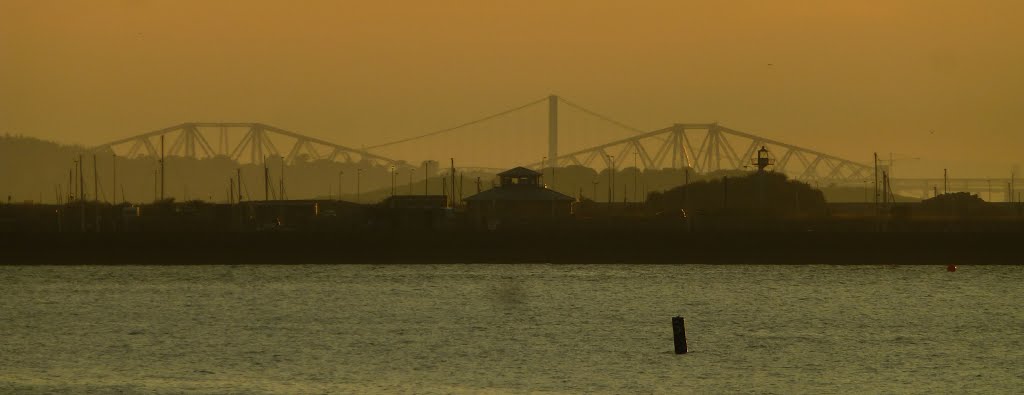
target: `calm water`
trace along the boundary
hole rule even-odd
[[[91,267],[0,267],[0,393],[50,392],[353,393],[380,392],[465,393],[489,392],[626,393],[1019,393],[1024,386],[1024,267],[972,266],[950,274],[942,267],[832,266],[620,266],[486,265],[394,266],[356,266]],[[671,316],[685,315],[691,354],[672,355]]]

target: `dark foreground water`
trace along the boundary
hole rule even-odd
[[[950,274],[941,266],[623,266],[491,265],[363,266],[81,267],[0,267],[0,393],[64,392],[227,393],[360,393],[595,392],[618,393],[1019,393],[1024,386],[1024,266],[969,266]],[[691,354],[672,355],[671,316],[685,315]]]

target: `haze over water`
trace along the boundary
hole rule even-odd
[[[899,177],[941,177],[943,167],[954,177],[1005,177],[1020,160],[1019,112],[1024,102],[1024,53],[1022,49],[1024,2],[1009,0],[795,1],[612,1],[474,2],[445,0],[428,2],[274,1],[103,1],[69,0],[57,2],[5,0],[0,7],[0,131],[91,146],[189,121],[263,122],[353,147],[369,146],[446,128],[556,93],[642,130],[655,130],[679,122],[720,122],[730,127],[868,164],[872,152],[897,153]],[[509,159],[539,161],[544,151],[546,119],[541,116],[506,125],[501,129],[459,134],[458,139],[478,138],[480,149],[496,155],[524,145],[533,150],[528,156]],[[428,139],[381,152],[405,160],[463,158],[468,154]],[[594,145],[633,135],[621,129],[595,130],[591,124],[584,135],[562,141],[562,149]],[[483,140],[515,135],[508,143]],[[563,124],[562,133],[581,128]]]
[[[941,266],[800,266],[486,265],[142,267],[0,267],[0,393],[62,392],[251,393],[453,392],[738,393],[1013,393],[1024,385],[1024,311],[1020,306],[1024,268],[1012,266],[971,266],[949,274]],[[691,354],[672,355],[671,316],[685,315]]]

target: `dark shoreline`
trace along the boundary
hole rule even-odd
[[[236,264],[430,264],[453,263],[657,264],[830,264],[849,265],[890,264],[915,265],[980,264],[1018,264],[1022,262],[1024,235],[1019,233],[919,232],[699,232],[634,230],[630,231],[596,231],[398,232],[264,232],[150,233],[8,233],[0,236],[0,265],[213,265]]]

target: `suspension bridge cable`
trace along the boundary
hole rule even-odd
[[[630,126],[603,115],[571,102],[559,96],[560,101],[568,105],[592,116],[633,132],[637,134],[642,134],[649,132],[644,130]],[[658,136],[654,136],[653,138],[664,143],[667,140]]]
[[[376,145],[365,147],[362,149],[367,151],[373,149],[394,145],[410,141],[432,136],[449,132],[465,127],[503,116],[508,114],[540,103],[548,100],[548,96],[520,106],[472,121],[468,122],[452,127],[424,134]]]
[[[647,131],[627,125],[623,123],[601,114],[585,108],[579,105],[565,99],[559,96],[559,100],[568,105],[586,113],[590,115],[625,129],[632,131],[636,133],[646,133]]]

